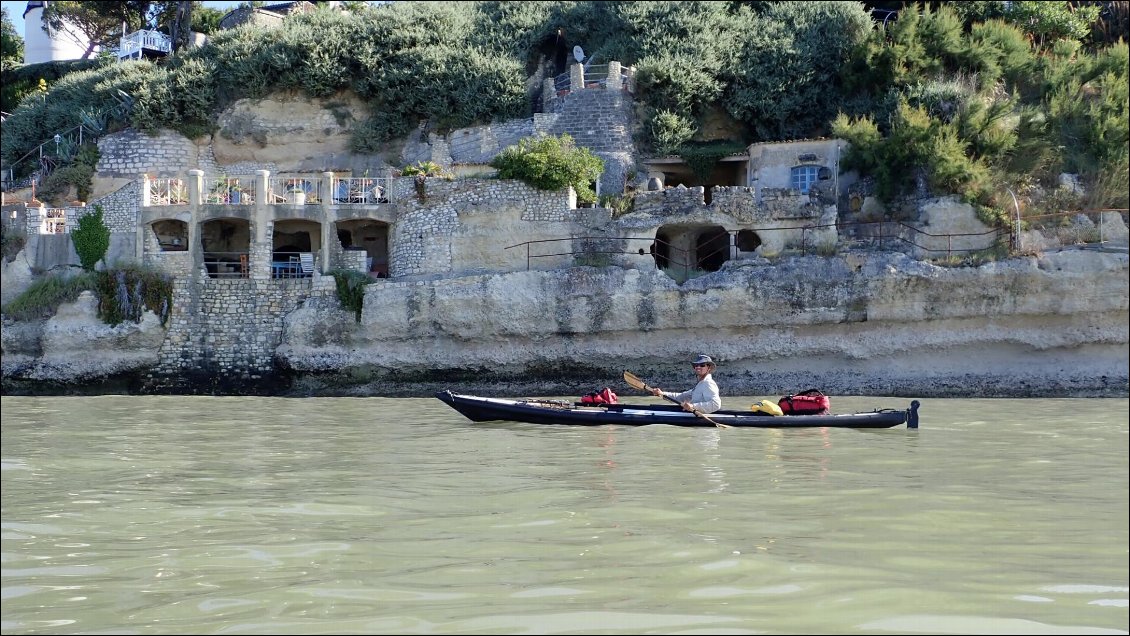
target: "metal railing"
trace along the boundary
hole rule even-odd
[[[70,234],[71,227],[67,222],[66,208],[44,208],[44,212],[43,216],[40,220],[39,229],[39,234]]]
[[[272,254],[271,273],[271,279],[287,279],[308,278],[313,275],[316,259],[316,254],[312,252],[275,252]]]
[[[136,54],[139,58],[146,49],[168,54],[172,52],[172,41],[170,37],[162,32],[149,30],[140,30],[120,38],[118,55],[120,59],[133,58]]]
[[[609,74],[609,64],[591,65],[584,67],[584,87],[571,87],[571,73],[568,71],[559,75],[554,78],[554,88],[558,93],[581,88],[606,88]],[[620,74],[623,85],[628,86],[629,79],[628,68],[622,66]]]
[[[509,246],[503,249],[525,248],[527,271],[531,268],[534,259],[569,256],[579,257],[603,255],[652,255],[661,269],[681,271],[685,275],[700,269],[704,263],[729,260],[731,251],[737,247],[736,234],[743,232],[763,233],[777,231],[801,232],[799,252],[803,255],[823,249],[811,237],[813,232],[835,228],[841,241],[846,228],[873,228],[875,234],[854,240],[871,243],[881,250],[907,246],[928,254],[952,259],[955,255],[982,252],[1000,242],[1001,237],[1009,237],[1009,251],[1016,254],[1022,247],[1013,243],[1011,228],[994,228],[984,232],[966,233],[934,234],[898,221],[878,221],[874,222],[851,222],[783,228],[773,227],[725,231],[728,238],[725,244],[713,249],[687,250],[656,237],[577,236],[529,241]],[[1075,244],[1104,246],[1110,241],[1103,233],[1102,214],[1121,213],[1125,225],[1128,210],[1118,209],[1063,212],[1029,217],[1022,220],[1029,225],[1041,219],[1063,219],[1080,215],[1100,214],[1100,222],[1084,229],[1070,228]],[[535,253],[540,245],[554,246],[564,242],[581,245],[581,249],[558,250],[552,247],[545,253]],[[954,247],[955,240],[968,240],[985,238],[980,247]],[[944,240],[945,248],[924,244],[927,239]],[[626,250],[616,244],[630,246]],[[646,247],[631,247],[643,243]]]
[[[359,204],[388,203],[391,186],[391,177],[353,177],[351,178],[334,178],[332,188],[332,202],[336,204]]]
[[[228,252],[206,251],[203,254],[203,263],[210,278],[248,278],[250,271],[249,252]]]
[[[38,185],[60,165],[71,159],[84,142],[84,137],[95,138],[98,134],[91,131],[82,123],[58,134],[42,142],[35,148],[14,161],[0,173],[0,189],[9,190]],[[34,158],[37,165],[27,176],[17,179],[15,175],[15,168]]]
[[[181,205],[189,203],[187,183],[183,179],[177,178],[159,178],[149,180],[149,188],[147,206]]]
[[[322,180],[316,177],[305,176],[301,177],[271,177],[268,183],[268,190],[267,201],[271,204],[306,205],[320,204],[324,198],[322,192]]]
[[[204,198],[204,204],[254,205],[254,184],[257,179],[253,176],[227,176],[211,181]]]

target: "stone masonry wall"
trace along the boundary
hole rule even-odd
[[[424,182],[424,201],[420,200],[413,178],[399,178],[392,187],[402,212],[390,238],[390,275],[394,277],[408,275],[438,274],[452,271],[454,266],[451,250],[452,240],[461,228],[460,213],[469,214],[503,208],[516,211],[517,218],[538,224],[570,222],[576,219],[575,194],[568,192],[542,191],[515,180],[463,179],[450,181],[442,178],[427,178]],[[528,232],[536,232],[532,226]],[[506,231],[500,226],[499,233]]]
[[[184,277],[176,279],[174,293],[174,310],[170,320],[168,333],[161,348],[155,376],[176,376],[204,371],[214,374],[220,383],[228,376],[234,381],[252,379],[274,370],[274,352],[280,341],[284,326],[283,318],[310,296],[332,294],[333,278],[264,280],[246,279],[212,279],[201,276],[195,279]]]
[[[191,140],[173,131],[163,130],[153,137],[131,128],[120,132],[107,135],[99,139],[98,145],[101,155],[96,168],[101,177],[139,178],[143,172],[155,177],[171,177],[180,175],[189,166],[198,166],[200,157],[199,147]]]

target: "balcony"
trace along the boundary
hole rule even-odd
[[[158,31],[140,30],[120,38],[118,56],[120,60],[164,57],[172,52],[172,42],[169,36]]]

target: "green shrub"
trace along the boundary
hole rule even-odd
[[[354,312],[356,321],[360,323],[364,300],[365,287],[374,281],[367,274],[353,270],[345,270],[339,269],[330,271],[335,280],[337,296],[343,308]]]
[[[571,185],[576,190],[578,201],[595,202],[595,193],[591,186],[604,170],[603,161],[586,148],[578,148],[568,134],[557,137],[541,135],[536,137],[523,139],[515,146],[508,147],[493,159],[490,165],[499,170],[498,177],[502,179],[518,179],[538,189],[556,191]]]
[[[84,271],[93,271],[98,261],[104,258],[109,248],[110,232],[103,219],[103,208],[99,205],[95,205],[92,212],[87,213],[79,218],[77,227],[70,235]]]
[[[140,266],[132,265],[99,272],[84,271],[78,274],[59,274],[46,276],[33,282],[29,288],[4,307],[4,315],[19,320],[32,320],[45,319],[54,315],[61,304],[75,301],[82,292],[88,290],[93,291],[98,299],[98,314],[105,323],[115,325],[125,321],[137,322],[147,308],[161,317],[162,324],[167,324],[172,304],[172,278],[160,272]]]
[[[690,141],[697,131],[692,121],[687,117],[665,110],[660,110],[651,118],[650,127],[651,142],[657,154],[666,155],[675,154],[682,145]]]
[[[635,196],[630,193],[615,195],[601,195],[599,199],[599,206],[611,210],[611,217],[615,219],[630,213],[634,208]]]

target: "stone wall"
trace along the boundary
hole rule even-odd
[[[416,179],[402,178],[393,187],[401,210],[390,237],[390,274],[394,277],[445,274],[476,271],[511,271],[526,266],[525,251],[505,250],[508,246],[533,240],[571,236],[578,213],[573,192],[542,191],[515,180],[469,179],[451,180],[432,178],[423,179],[423,201],[416,189]],[[539,268],[561,263],[559,259],[539,262]]]
[[[131,128],[119,132],[106,135],[98,140],[100,156],[96,169],[101,178],[114,177],[135,180],[145,173],[155,177],[170,177],[183,175],[185,168],[200,165],[200,148],[193,141],[174,131],[164,130],[152,136]]]
[[[174,294],[174,309],[153,378],[174,378],[207,373],[214,374],[220,382],[225,378],[239,383],[275,372],[274,353],[281,338],[285,316],[299,306],[308,297],[335,294],[333,278],[260,280],[250,279],[212,279],[199,275],[177,279]]]

